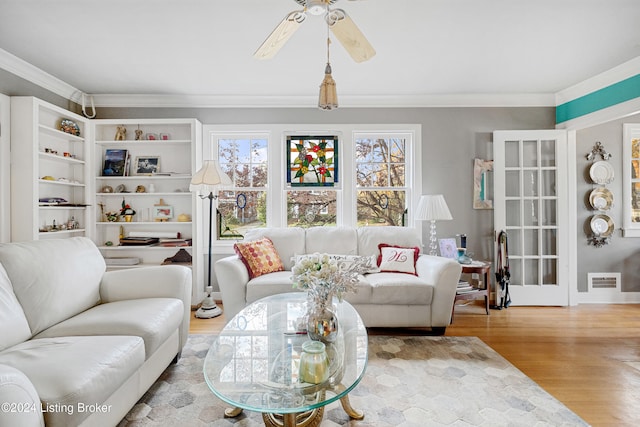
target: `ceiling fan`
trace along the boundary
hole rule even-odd
[[[375,50],[353,21],[343,9],[329,7],[338,0],[293,0],[304,8],[303,9],[290,12],[255,52],[254,57],[261,59],[270,59],[278,52],[306,19],[308,14],[315,15],[323,15],[328,26],[355,62],[362,62],[368,60],[376,54]]]

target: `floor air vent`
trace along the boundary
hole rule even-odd
[[[609,290],[620,289],[620,285],[621,273],[588,273],[588,290]]]

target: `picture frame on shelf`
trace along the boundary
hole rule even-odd
[[[455,238],[444,238],[438,240],[440,252],[440,256],[447,258],[453,259],[457,259],[457,244]]]
[[[126,174],[128,154],[128,150],[124,149],[106,149],[104,157],[104,165],[102,173],[102,176],[125,176]]]
[[[136,175],[151,175],[156,174],[160,172],[160,156],[139,156],[136,157],[134,166]]]
[[[174,212],[173,206],[167,205],[154,205],[152,208],[152,216],[155,221],[167,221],[173,218]]]

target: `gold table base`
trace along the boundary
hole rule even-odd
[[[323,419],[324,411],[324,406],[312,410],[300,413],[290,413],[286,414],[266,413],[262,414],[263,420],[266,427],[318,427]],[[351,406],[348,394],[340,398],[341,405],[343,409],[351,419],[360,420],[364,419],[364,412],[355,409]],[[237,417],[244,411],[240,408],[234,407],[225,409],[225,416],[230,417]]]

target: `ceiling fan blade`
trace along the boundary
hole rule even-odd
[[[289,13],[272,32],[259,48],[254,52],[254,57],[258,59],[271,59],[280,50],[298,28],[305,19],[306,15],[303,10],[302,10]]]
[[[357,26],[344,10],[340,9],[333,9],[326,18],[333,33],[354,60],[359,63],[370,59],[376,54],[375,50]]]

